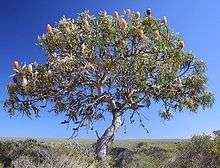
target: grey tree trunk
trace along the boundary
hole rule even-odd
[[[120,112],[114,112],[113,115],[112,124],[107,128],[102,136],[97,140],[96,147],[96,155],[99,160],[104,160],[106,157],[108,148],[113,139],[115,134],[120,127],[122,123],[122,113]]]

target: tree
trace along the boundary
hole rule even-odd
[[[57,114],[61,113],[65,113],[67,119],[63,123],[73,123],[76,132],[82,127],[93,128],[93,123],[105,117],[105,112],[109,112],[112,116],[112,124],[107,128],[102,136],[97,138],[96,153],[99,159],[104,159],[106,155],[108,147],[116,132],[123,123],[123,116],[131,114],[130,119],[132,123],[135,119],[134,115],[138,115],[142,126],[145,126],[142,122],[143,113],[139,113],[141,108],[147,109],[153,104],[157,103],[161,105],[161,109],[160,116],[165,119],[170,119],[175,112],[187,109],[194,112],[200,107],[210,107],[214,100],[213,94],[207,90],[207,79],[205,73],[205,66],[204,62],[198,59],[193,53],[184,50],[184,40],[176,33],[171,31],[168,25],[166,16],[161,20],[153,16],[151,9],[147,9],[145,16],[141,16],[140,12],[133,13],[128,8],[123,16],[116,11],[113,16],[109,15],[105,12],[101,12],[95,17],[86,12],[81,13],[77,19],[62,18],[53,28],[48,24],[46,33],[39,37],[39,44],[43,49],[47,58],[45,64],[34,63],[21,66],[17,61],[13,64],[15,72],[11,82],[7,86],[9,96],[4,105],[11,116],[15,115],[18,111],[29,117],[38,116],[41,108],[48,106]]]

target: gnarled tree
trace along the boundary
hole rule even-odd
[[[38,116],[40,109],[48,106],[56,113],[65,113],[66,119],[63,123],[74,123],[74,131],[78,131],[82,127],[92,128],[94,123],[105,116],[105,112],[109,112],[112,116],[112,124],[107,128],[102,136],[98,137],[96,148],[96,154],[99,159],[104,159],[109,145],[118,129],[122,124],[123,117],[128,113],[132,122],[135,118],[134,115],[140,115],[140,108],[150,108],[152,103],[157,103],[161,105],[161,109],[160,116],[165,119],[170,119],[174,112],[188,109],[194,113],[200,106],[204,108],[212,105],[214,99],[212,93],[207,90],[207,79],[205,73],[205,64],[192,53],[184,50],[184,41],[179,35],[171,31],[168,25],[166,17],[161,20],[153,16],[150,9],[147,10],[145,15],[141,16],[140,12],[133,13],[128,8],[123,16],[116,12],[112,16],[103,11],[95,17],[86,12],[81,13],[76,20],[65,18],[61,19],[53,28],[48,24],[46,33],[39,37],[39,44],[43,49],[47,58],[45,64],[34,63],[22,66],[17,62],[14,63],[14,67],[15,73],[12,80],[7,87],[9,96],[5,103],[5,107],[11,115],[21,112],[27,116]]]

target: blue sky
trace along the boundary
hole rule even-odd
[[[148,110],[144,111],[149,120],[145,123],[150,132],[148,134],[136,124],[132,125],[127,125],[127,134],[123,134],[123,127],[118,133],[117,138],[185,138],[189,137],[195,133],[211,133],[212,131],[220,128],[220,106],[219,102],[220,96],[220,79],[218,75],[220,68],[220,57],[219,53],[220,37],[220,18],[219,11],[220,1],[216,0],[209,1],[203,0],[186,0],[182,1],[170,0],[103,0],[86,0],[82,1],[70,0],[39,0],[35,1],[27,0],[10,0],[0,2],[0,59],[0,131],[0,137],[47,137],[68,138],[71,134],[71,129],[59,124],[62,120],[63,116],[56,116],[45,111],[41,113],[41,118],[31,120],[20,116],[11,118],[2,108],[2,103],[7,97],[5,86],[9,81],[9,77],[13,72],[11,66],[14,60],[28,63],[33,61],[44,62],[45,60],[44,54],[40,48],[36,45],[37,36],[45,32],[47,22],[52,25],[64,15],[73,18],[79,13],[84,10],[90,10],[91,14],[96,14],[101,10],[106,10],[109,14],[116,10],[123,12],[123,9],[130,8],[133,10],[138,10],[143,13],[148,7],[152,8],[154,16],[160,17],[167,16],[172,29],[180,33],[185,40],[186,48],[195,52],[198,56],[206,62],[208,68],[207,72],[208,76],[210,89],[214,92],[216,101],[212,109],[205,111],[199,110],[197,115],[189,112],[177,113],[174,119],[166,122],[159,118],[158,113],[159,108],[155,106]],[[94,132],[81,131],[79,138],[95,138]],[[108,125],[102,122],[97,125],[99,131]]]

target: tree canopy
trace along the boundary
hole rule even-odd
[[[191,51],[184,50],[185,44],[183,38],[177,33],[171,30],[166,17],[162,19],[153,16],[151,9],[147,9],[146,13],[142,16],[140,12],[133,12],[128,8],[122,16],[116,10],[113,16],[109,15],[105,12],[100,12],[96,17],[87,12],[82,12],[77,19],[63,18],[53,27],[48,24],[47,28],[47,32],[38,38],[39,44],[45,52],[47,60],[44,64],[34,63],[23,65],[16,61],[13,66],[15,72],[10,83],[7,87],[9,96],[4,105],[12,116],[18,111],[30,117],[33,115],[38,116],[40,109],[49,106],[56,114],[65,113],[67,118],[63,123],[73,122],[75,125],[74,131],[84,126],[91,128],[94,122],[105,117],[104,112],[108,111],[113,114],[118,111],[123,116],[129,111],[133,112],[130,117],[131,121],[134,114],[139,114],[141,108],[150,108],[151,104],[157,103],[161,105],[161,109],[160,116],[165,119],[170,119],[175,112],[185,110],[196,112],[199,107],[211,107],[214,100],[213,94],[208,90],[205,63],[201,60]]]

